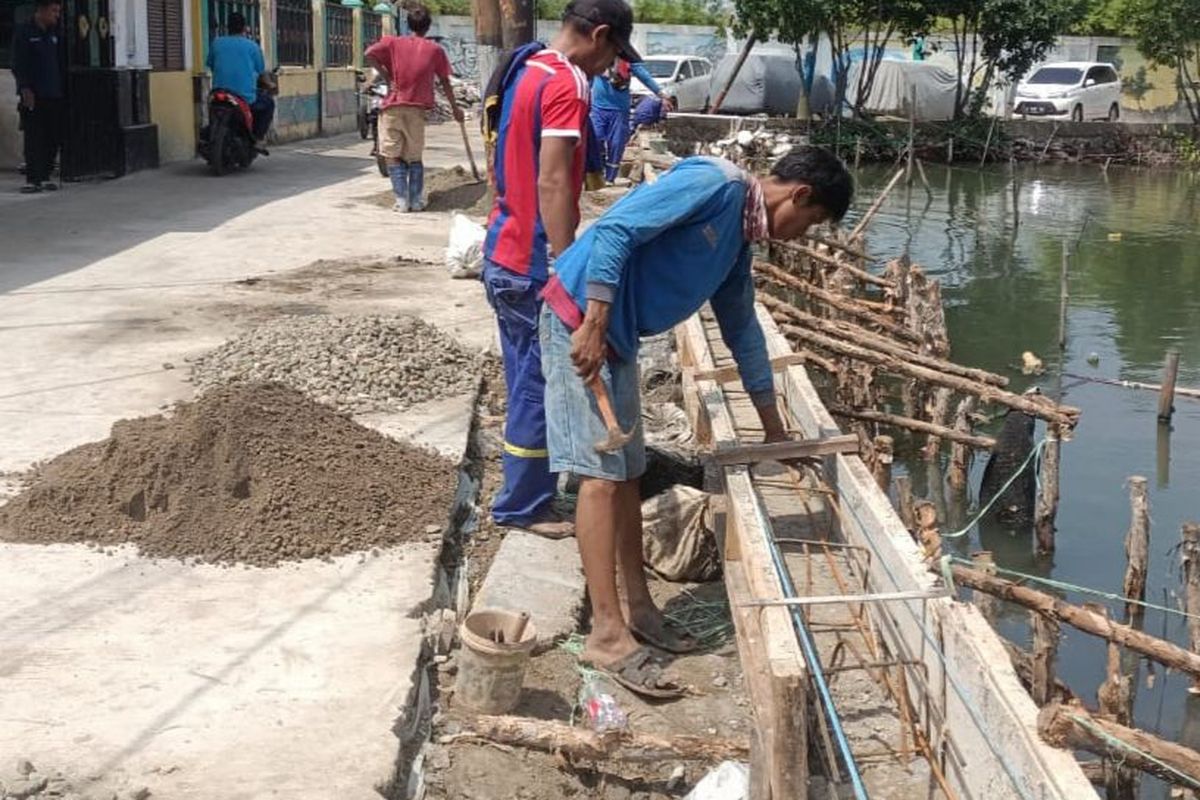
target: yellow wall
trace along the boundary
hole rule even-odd
[[[150,104],[152,120],[158,127],[158,136],[160,161],[164,163],[192,159],[195,154],[196,123],[192,87],[192,75],[187,72],[150,72]]]

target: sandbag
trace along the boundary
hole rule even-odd
[[[483,257],[483,245],[486,235],[486,229],[461,213],[455,212],[452,217],[449,239],[445,256],[445,263],[451,278],[462,279],[477,279],[481,276]]]
[[[707,493],[687,486],[676,486],[642,503],[644,562],[666,580],[685,582],[704,582],[719,578],[721,571],[721,559],[713,528],[710,497]]]

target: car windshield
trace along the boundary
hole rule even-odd
[[[1028,79],[1027,84],[1037,84],[1074,85],[1079,83],[1082,78],[1082,70],[1062,67],[1047,67],[1038,70]]]
[[[673,60],[655,59],[649,59],[642,64],[653,78],[670,78],[674,73],[677,62]]]

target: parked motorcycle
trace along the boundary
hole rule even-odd
[[[267,150],[259,146],[253,134],[253,115],[249,103],[234,93],[224,89],[215,89],[209,94],[208,109],[208,125],[201,129],[197,149],[200,156],[205,159],[214,175],[221,176],[232,170],[247,168],[259,154],[269,155]],[[277,91],[274,72],[260,77],[260,89],[273,93]]]
[[[374,142],[371,154],[375,159],[381,176],[388,177],[388,170],[386,161],[379,152],[379,136],[378,125],[383,103],[389,92],[388,83],[378,80],[368,82],[367,76],[361,71],[356,71],[356,80],[359,85],[357,96],[357,119],[360,136],[363,140],[370,139]]]

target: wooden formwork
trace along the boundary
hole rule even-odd
[[[918,725],[956,797],[1074,800],[1098,796],[1071,754],[1042,743],[1037,734],[1037,708],[1019,682],[1000,641],[975,606],[948,598],[892,601],[875,609],[882,643],[896,658],[912,665],[905,683]],[[782,606],[746,608],[747,602],[784,599],[784,589],[775,571],[768,540],[770,530],[748,466],[722,467],[726,502],[725,580],[737,631],[737,642],[757,720],[751,746],[754,798],[806,798],[807,766],[808,671],[788,610]],[[836,453],[823,458],[824,477],[837,496],[836,534],[846,543],[869,549],[879,566],[871,570],[868,593],[932,593],[939,581],[860,457]],[[701,320],[696,315],[676,328],[686,408],[700,442],[716,449],[740,445],[721,383],[706,376],[718,375]],[[802,367],[788,361],[793,349],[761,306],[758,310],[771,358],[782,367],[776,372],[776,388],[788,423],[806,439],[826,439],[841,434]]]

